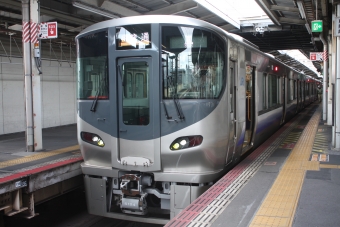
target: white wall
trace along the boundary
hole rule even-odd
[[[45,128],[72,124],[76,123],[76,68],[75,63],[62,62],[43,60],[42,65],[41,85],[42,93],[42,127]],[[10,63],[8,57],[0,57],[0,135],[5,134],[24,131],[25,129],[25,114],[24,91],[24,79],[22,58],[12,58]]]

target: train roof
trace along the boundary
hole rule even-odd
[[[135,24],[150,24],[154,23],[161,24],[173,24],[194,26],[207,28],[216,32],[222,34],[228,38],[246,47],[264,55],[279,63],[288,67],[297,73],[305,75],[304,73],[299,72],[295,69],[289,66],[288,65],[272,56],[260,51],[258,47],[254,44],[238,35],[230,33],[224,30],[219,27],[208,22],[193,18],[181,16],[173,15],[141,15],[139,16],[135,16],[113,19],[97,23],[90,26],[86,28],[77,35],[76,39],[86,34],[94,31],[116,26],[119,26]]]
[[[113,19],[97,23],[88,27],[78,34],[77,38],[82,35],[93,31],[115,26],[120,26],[124,25],[137,24],[155,23],[187,25],[195,26],[207,28],[223,34],[232,39],[240,43],[245,44],[259,50],[259,48],[254,44],[235,34],[231,34],[224,30],[219,27],[205,21],[193,18],[181,16],[171,15],[142,15],[140,16],[136,16],[128,17]]]
[[[128,17],[113,19],[97,23],[90,26],[83,30],[77,37],[85,33],[86,33],[100,29],[106,28],[114,26],[118,26],[136,24],[158,23],[173,24],[177,24],[208,27],[215,30],[220,28],[216,26],[207,22],[201,20],[188,17],[172,15],[143,15],[139,16],[136,16]]]

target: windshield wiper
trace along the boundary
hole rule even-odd
[[[180,120],[183,120],[185,117],[182,110],[181,106],[179,102],[179,98],[178,100],[177,94],[174,94],[173,98],[174,102],[177,112],[178,116]]]
[[[169,115],[167,110],[166,105],[163,99],[163,105],[165,112],[166,117],[168,120],[173,118],[170,116]]]
[[[96,107],[98,102],[98,99],[101,92],[101,95],[106,95],[106,93],[108,98],[108,86],[107,81],[108,77],[107,72],[107,61],[108,59],[106,57],[105,66],[105,77],[104,79],[100,79],[99,85],[97,87],[97,91],[94,99],[91,106],[90,111],[94,112],[96,111]]]
[[[91,107],[90,111],[95,112],[96,111],[96,107],[99,95],[99,88],[96,94],[95,99],[94,99],[92,104]]]

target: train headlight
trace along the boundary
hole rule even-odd
[[[188,143],[187,142],[184,138],[181,142],[180,140],[180,144],[183,146],[184,146]]]
[[[96,145],[102,147],[106,146],[105,145],[104,141],[97,135],[92,133],[86,132],[81,132],[81,136],[82,140],[91,144]]]
[[[180,146],[179,143],[175,143],[170,147],[173,148],[175,150],[179,149]]]
[[[198,135],[194,136],[190,136],[182,137],[178,138],[171,143],[170,148],[172,150],[178,150],[193,147],[197,146],[201,144],[203,140],[203,137]]]
[[[104,140],[100,140],[97,142],[98,146],[103,147],[105,145],[103,141]]]

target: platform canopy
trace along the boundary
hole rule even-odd
[[[86,27],[94,23],[113,18],[118,18],[130,16],[155,14],[160,15],[178,15],[191,17],[203,20],[216,25],[228,31],[239,35],[258,46],[260,50],[275,55],[277,50],[299,49],[307,58],[310,52],[323,52],[323,45],[319,38],[320,33],[311,33],[311,22],[317,19],[323,21],[323,33],[327,34],[331,20],[329,13],[329,4],[327,0],[241,0],[237,1],[221,0],[110,0],[45,0],[40,2],[41,22],[58,21],[58,38],[51,41],[63,45],[72,41],[77,34]],[[22,6],[20,0],[0,0],[0,36],[16,36],[21,37],[21,26],[22,22],[21,11]],[[320,65],[317,61],[313,64],[320,72]],[[262,8],[260,15],[255,8]]]

